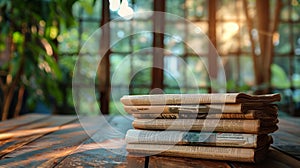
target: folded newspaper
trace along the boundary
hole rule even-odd
[[[211,94],[165,94],[143,95],[128,95],[124,96],[121,98],[121,102],[125,105],[148,105],[171,104],[176,104],[174,105],[183,104],[202,104],[225,103],[254,103],[263,104],[275,102],[280,100],[281,99],[280,94],[275,94],[255,95],[251,95],[243,93],[213,93]]]

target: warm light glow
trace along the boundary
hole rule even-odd
[[[43,61],[39,63],[38,66],[41,70],[44,70],[48,73],[52,72],[51,71],[51,69],[49,65],[46,61]]]
[[[12,75],[10,74],[8,74],[6,78],[7,84],[10,84],[12,81]]]
[[[122,17],[127,20],[131,19],[133,16],[134,12],[132,8],[128,6],[128,2],[127,0],[123,0],[120,6],[120,8],[118,12],[118,14]]]
[[[227,22],[226,27],[232,31],[230,32],[232,32],[236,33],[239,29],[239,27],[237,23],[231,22],[229,23],[228,24]]]
[[[54,132],[60,130],[66,130],[74,128],[78,128],[82,126],[79,124],[71,124],[69,125],[59,126],[43,128],[35,128],[27,130],[20,130],[3,133],[0,134],[0,140],[5,140],[10,138],[14,138],[27,137],[22,140],[28,140],[32,139],[33,140],[46,134]],[[56,150],[44,153],[45,154],[41,155],[38,154],[34,156],[34,160],[37,161],[43,161],[43,164],[39,165],[41,167],[48,167],[46,166],[50,164],[48,163],[53,163],[59,158],[63,158],[69,155],[73,152],[79,147],[76,146],[66,146],[60,150]],[[66,139],[51,139],[51,141],[47,141],[43,142],[38,145],[34,146],[30,146],[36,151],[43,150],[48,147],[54,145],[58,145],[62,144],[65,140]],[[14,162],[10,162],[5,164],[6,167],[20,167],[20,165],[26,165],[29,163],[27,158],[23,160],[19,160]],[[81,131],[71,131],[73,132],[68,132],[63,135],[62,137],[67,138],[71,137],[69,138],[75,137],[85,132]],[[13,151],[11,150],[13,149],[9,148],[4,149],[6,150],[0,151],[5,153],[8,152]],[[50,124],[49,122],[48,125]]]
[[[58,35],[57,39],[59,43],[60,42],[63,42],[63,38],[62,35]]]
[[[291,4],[294,6],[298,6],[299,4],[300,3],[296,0],[292,0]]]
[[[46,51],[47,55],[52,56],[53,55],[53,51],[51,45],[44,39],[42,39],[41,42],[43,45]]]
[[[233,22],[228,22],[230,23],[225,23],[223,29],[224,33],[222,35],[224,40],[225,39],[226,41],[232,39],[233,37],[234,36],[235,36],[239,29],[239,25],[238,24]]]
[[[125,139],[117,138],[113,138],[115,139],[111,139],[105,140],[101,142],[92,143],[81,145],[79,149],[75,152],[83,152],[88,150],[101,149],[101,148],[104,149],[119,149],[125,146],[126,144]]]
[[[61,129],[61,126],[54,126],[56,127],[39,128],[32,129],[26,130],[20,130],[14,131],[3,133],[0,134],[0,140],[6,140],[4,139],[14,138],[30,136],[40,134],[44,134],[56,131]],[[68,129],[76,127],[78,125],[72,124],[62,127],[65,129]]]
[[[31,32],[34,33],[38,32],[37,31],[37,28],[34,26],[31,27]]]
[[[39,24],[41,27],[45,27],[46,23],[44,20],[41,20],[39,23]]]
[[[109,3],[110,1],[110,6],[109,7],[111,11],[117,11],[119,9],[120,5],[120,0],[110,0]]]
[[[273,34],[273,39],[272,37],[273,43],[273,45],[277,46],[278,44],[279,46],[280,38],[280,34],[277,32]]]
[[[218,44],[219,42],[220,46],[219,49],[222,54],[226,54],[230,52],[231,51],[236,50],[238,46],[238,39],[237,39],[239,32],[240,26],[238,23],[234,22],[224,22],[226,23],[217,24],[217,34],[220,38]]]

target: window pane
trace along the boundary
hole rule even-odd
[[[238,49],[240,44],[239,43],[238,39],[239,35],[239,26],[237,23],[233,22],[227,22],[223,23],[217,23],[217,38],[218,36],[217,43],[217,48],[220,53],[225,55],[231,52],[237,52]]]
[[[300,89],[300,65],[299,67],[300,63],[300,58],[296,57],[295,57],[293,62],[294,64],[294,73],[292,77],[293,85],[295,87]]]
[[[202,93],[208,93],[208,89],[206,88],[193,89],[192,87],[192,89],[188,88],[186,90],[185,88],[185,93],[189,94]]]
[[[66,53],[79,52],[79,39],[78,28],[74,27],[73,28],[67,29],[61,29],[60,35],[58,36],[59,46],[59,52],[62,53]]]
[[[253,86],[255,81],[255,77],[253,67],[253,61],[251,56],[240,56],[240,64],[242,67],[240,69],[240,81],[239,85],[241,86],[245,86],[245,87],[249,86]]]
[[[299,27],[300,29],[300,24],[293,24],[293,31],[294,45],[295,53],[296,55],[300,55],[300,31]]]
[[[130,42],[132,38],[130,35],[129,37],[126,37],[125,39],[125,37],[121,39],[118,39],[120,40],[115,42],[117,43],[115,43],[111,46],[111,50],[114,52],[125,52],[127,53],[132,51],[132,45],[130,45]]]
[[[150,88],[151,84],[151,68],[145,68],[147,69],[142,69],[135,74],[134,74],[132,79],[131,80],[131,85],[133,88],[138,87],[146,88]]]
[[[272,64],[271,70],[272,74],[271,81],[272,86],[276,88],[289,88],[290,86],[289,73],[290,75],[290,62],[289,57],[274,57],[273,66]]]
[[[166,12],[169,13],[179,16],[184,17],[184,0],[175,0],[177,1],[171,0],[166,0]],[[172,16],[168,15],[166,16],[166,20],[174,20],[174,18]]]
[[[151,76],[152,68],[144,68],[142,69],[141,69],[134,74],[133,75],[130,84],[130,94],[148,94],[150,93],[151,83]]]
[[[152,46],[152,33],[148,33],[150,32],[146,33],[140,33],[133,36],[133,52],[139,51],[139,50],[144,48],[148,48]]]
[[[289,20],[290,10],[290,6],[288,5],[284,5],[286,6],[282,7],[280,15],[281,20],[288,21]]]
[[[208,18],[208,1],[206,0],[186,0],[186,1],[187,19],[194,20],[199,20],[199,19],[203,20],[207,20]]]
[[[236,6],[237,14],[237,18],[241,21],[246,22],[246,18],[243,4],[243,0],[240,0],[236,1]]]
[[[153,30],[153,25],[152,20],[133,20],[131,24],[132,24],[133,32],[135,33],[144,32],[148,31],[148,32]]]
[[[256,5],[256,1],[247,1],[247,6],[248,10],[249,18],[253,20],[254,19],[258,16],[255,14],[257,14],[256,7],[257,9]],[[246,13],[245,12],[243,8],[242,11],[242,13]],[[244,14],[243,19],[245,16],[245,14]],[[245,18],[244,20],[246,20]]]
[[[186,32],[185,34],[185,31],[186,25],[182,22],[173,22],[169,23],[166,23],[165,30],[166,34],[168,35],[177,36],[177,39],[180,40],[184,40]]]
[[[116,21],[110,23],[111,38],[111,42],[112,48],[111,46],[112,51],[117,52],[129,52],[132,50],[130,41],[132,37],[127,35],[131,35],[130,31],[131,27],[132,26],[130,21]]]
[[[167,94],[183,94],[185,93],[178,88],[178,87],[173,88],[169,87],[165,87],[164,89],[164,93]]]
[[[97,0],[93,6],[93,1],[95,0],[86,0],[84,1],[79,1],[75,3],[72,9],[73,13],[75,17],[79,17],[85,19],[89,18],[90,19],[100,20],[102,8],[102,1]]]
[[[125,94],[129,94],[125,92],[127,91],[125,90],[128,90],[124,87],[115,87],[111,88],[115,90],[113,90],[114,94],[114,97],[110,96],[110,100],[109,107],[110,114],[129,114],[127,113],[126,113],[123,107],[123,105],[120,101],[121,97],[124,96],[124,92]]]
[[[166,55],[173,54],[178,55],[176,56],[183,55],[185,50],[184,49],[184,44],[178,36],[166,36],[165,34],[164,39],[165,47],[166,51]]]
[[[184,43],[182,41],[180,42],[177,41],[177,39],[172,38],[168,36],[165,36],[165,40],[164,41],[168,43],[165,46],[166,51],[166,55],[168,55],[172,54],[178,56],[183,56],[183,55],[185,51],[184,47]]]
[[[276,45],[275,48],[275,52],[280,54],[284,54],[289,53],[291,52],[291,48],[290,35],[290,25],[288,24],[280,24],[279,27],[279,32],[280,36],[279,41]]]
[[[84,22],[86,21],[82,22],[82,31],[83,31],[81,35],[82,39],[82,41],[83,43],[88,40],[93,33],[99,29],[99,23],[97,22]]]
[[[189,29],[188,33],[192,35],[195,33],[198,33],[199,31],[199,27],[200,29],[200,31],[205,34],[207,35],[208,33],[208,22],[193,22],[193,25],[189,25]]]
[[[299,5],[300,2],[298,2],[298,4],[292,7],[292,11],[291,18],[293,21],[299,21],[300,19],[300,3]]]
[[[149,94],[150,94],[150,88],[143,88],[135,87],[131,90],[133,91],[129,94],[134,95]]]
[[[222,59],[223,64],[225,72],[227,85],[227,90],[230,91],[236,91],[236,89],[238,86],[239,77],[238,64],[238,60],[236,56],[229,55],[231,56],[225,56],[221,57]]]
[[[130,62],[124,60],[125,56],[123,55],[113,54],[109,56],[110,60],[110,73],[112,81],[112,85],[122,85],[129,84],[130,80]],[[113,75],[117,75],[117,78],[113,78],[112,79]],[[114,74],[117,73],[119,74]]]
[[[151,77],[152,69],[152,50],[150,49],[145,49],[147,50],[142,50],[138,52],[131,55],[130,54],[131,64],[131,69],[132,67],[130,74],[130,94],[149,94],[151,86],[152,81]]]
[[[216,14],[217,19],[224,20],[228,20],[237,19],[238,14],[237,13],[236,2],[237,4],[236,0],[218,0],[217,3],[217,7],[218,5],[217,9]]]
[[[152,30],[152,22],[148,21],[134,21],[132,22],[133,26],[133,32],[134,34],[132,38],[133,38],[133,50],[134,52],[144,48],[148,48],[152,46],[153,42],[153,33],[149,31]]]
[[[146,19],[151,17],[152,13],[153,12],[149,12],[153,10],[153,0],[146,0],[148,1],[141,0],[137,0],[139,1],[135,1],[134,8],[134,12],[140,12],[142,13],[140,14],[135,15],[135,19]],[[143,13],[141,12],[145,12],[145,13]],[[146,12],[144,11],[148,11]]]
[[[153,64],[152,61],[153,58],[151,54],[152,54],[151,51],[153,50],[143,50],[141,51],[133,54],[132,57],[132,69],[131,76],[135,77],[132,80],[131,78],[131,83],[132,83],[136,86],[140,85],[141,86],[150,88],[152,82],[151,75],[151,68]]]
[[[193,80],[196,80],[197,87],[207,87],[209,82],[209,79],[207,71],[208,65],[207,57],[203,57],[199,58],[198,56],[194,57],[191,56],[186,59],[187,61],[189,73],[186,75],[188,76],[187,81],[187,85],[190,87],[196,87],[191,84],[195,84],[195,81]]]
[[[117,107],[122,107],[122,103],[119,101],[112,101],[112,99],[109,103],[109,107],[110,115],[116,115],[123,114],[127,114],[123,108],[119,108]]]
[[[177,23],[171,22],[173,23],[167,23],[165,28],[165,32],[164,41],[165,48],[174,54],[178,55],[182,55],[184,52],[184,42],[186,37],[185,36],[186,32],[185,34],[186,25],[184,23],[180,22],[175,22]]]
[[[177,56],[174,55],[164,56],[164,71],[165,69],[164,76],[164,83],[166,86],[177,87],[184,87],[186,83],[185,80],[185,73],[187,66],[183,59]]]
[[[249,31],[246,23],[240,23],[240,26],[239,33],[241,37],[241,48],[242,52],[249,53],[251,52],[251,42],[249,36],[249,32],[247,31]]]
[[[188,26],[188,30],[187,41],[189,45],[188,47],[187,45],[188,53],[207,54],[208,52],[208,46],[209,44],[207,35],[208,31],[208,23],[206,22],[194,22],[193,24],[189,24]]]

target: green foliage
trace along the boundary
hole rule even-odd
[[[251,89],[249,85],[245,84],[241,85],[239,85],[236,83],[238,82],[232,79],[231,79],[227,81],[226,84],[226,88],[228,92],[245,92]]]
[[[110,101],[110,105],[109,103],[111,115],[118,115],[122,114],[124,115],[128,114],[128,112],[127,114],[123,108],[123,104],[119,101]]]
[[[96,0],[93,1],[93,2],[85,0],[80,0],[79,2],[81,7],[88,13],[86,14],[90,14],[90,16],[93,12],[93,7],[95,4]]]
[[[290,82],[286,74],[282,68],[276,64],[272,64],[271,67],[271,75],[272,73],[271,80],[271,85],[276,88],[282,89],[286,89],[290,87]]]
[[[72,12],[72,6],[79,0],[12,0],[0,0],[0,22],[1,32],[0,41],[0,52],[12,48],[10,51],[11,55],[4,55],[9,59],[0,68],[1,71],[5,71],[7,75],[11,75],[13,79],[11,79],[20,81],[16,87],[24,85],[29,96],[27,102],[28,107],[32,110],[35,106],[35,103],[42,101],[46,103],[53,103],[57,105],[64,105],[65,96],[61,85],[64,81],[64,74],[60,66],[57,61],[58,57],[55,55],[58,53],[57,42],[57,38],[59,35],[60,26],[68,28],[76,24],[76,22]],[[6,42],[11,38],[12,44]],[[5,92],[2,89],[0,92]]]

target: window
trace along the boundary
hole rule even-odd
[[[275,47],[274,52],[274,59],[272,67],[272,75],[273,75],[271,79],[272,85],[276,91],[282,93],[283,98],[281,102],[285,109],[284,110],[292,114],[298,111],[293,109],[300,109],[300,71],[299,67],[300,59],[300,29],[299,31],[300,23],[300,15],[299,2],[292,0],[284,0],[282,5],[282,9],[280,13],[280,17],[278,30],[273,39]]]
[[[198,90],[202,92],[211,92],[211,82],[208,74],[218,71],[212,66],[214,62],[208,57],[207,44],[202,44],[195,32],[199,31],[194,25],[200,28],[210,38],[212,43],[216,48],[222,60],[226,73],[227,91],[246,91],[254,87],[255,83],[254,63],[252,57],[251,40],[249,36],[250,31],[253,36],[261,34],[257,29],[249,30],[243,0],[166,0],[162,1],[156,0],[143,1],[131,0],[111,0],[111,7],[108,1],[97,0],[93,6],[93,0],[86,3],[79,3],[72,8],[78,20],[78,27],[68,30],[62,30],[60,42],[60,54],[66,56],[61,58],[75,60],[83,43],[93,32],[99,28],[101,21],[105,19],[111,20],[109,32],[111,49],[108,53],[109,69],[105,70],[112,79],[120,65],[124,66],[120,76],[111,83],[112,85],[105,86],[108,91],[112,87],[121,94],[116,97],[117,101],[122,95],[123,91],[129,87],[129,94],[148,94],[155,87],[162,88],[164,93],[193,93]],[[278,75],[274,74],[274,67],[286,75],[289,82],[285,87],[290,88],[300,87],[300,70],[297,66],[300,60],[297,56],[300,55],[300,33],[298,28],[300,24],[298,2],[293,0],[285,0],[281,11],[279,28],[273,37],[275,47],[272,71],[276,78],[271,80],[278,80]],[[121,13],[116,9],[125,2],[128,7],[132,8],[134,12],[151,11],[131,18],[120,18]],[[163,27],[159,28],[165,33],[162,37],[159,33],[151,32],[160,21],[152,18],[154,10],[170,13],[165,15]],[[109,93],[103,98],[111,100],[101,104],[105,109],[111,113],[117,112],[116,107],[112,102]],[[255,1],[247,1],[250,15],[255,16]],[[197,53],[191,49],[196,48],[200,51],[204,51],[200,55],[202,59],[199,59]],[[282,82],[273,82],[272,87],[281,88],[276,84],[285,84]],[[181,18],[188,19],[192,24],[186,24]],[[158,70],[152,66],[163,67],[164,71]],[[97,95],[101,102],[102,93],[98,91]],[[192,78],[190,74],[195,74],[196,85]],[[153,53],[153,47],[162,48]],[[271,0],[270,3],[273,10],[275,2]],[[172,17],[170,14],[175,15],[179,17]],[[102,11],[109,11],[109,15],[106,13]]]

